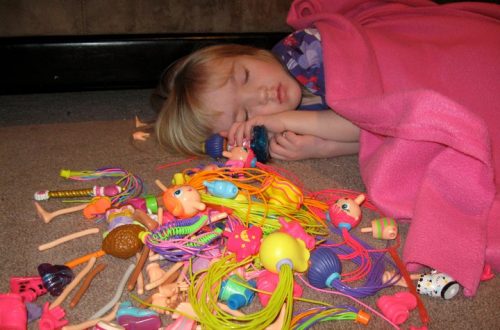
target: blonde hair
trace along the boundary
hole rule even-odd
[[[177,61],[167,70],[162,79],[161,88],[166,99],[164,102],[156,122],[156,133],[159,143],[169,151],[190,155],[203,155],[203,144],[208,137],[214,133],[212,128],[220,113],[206,107],[200,99],[202,93],[224,85],[232,73],[232,66],[225,72],[220,72],[220,63],[225,60],[245,55],[258,57],[264,60],[278,61],[270,51],[250,46],[234,44],[224,44],[203,48]]]

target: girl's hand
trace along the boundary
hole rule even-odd
[[[302,135],[296,134],[290,131],[286,131],[281,134],[275,134],[270,140],[270,154],[272,158],[283,160],[298,160],[318,158],[326,158],[338,156],[356,154],[359,150],[359,143],[339,142],[337,141],[327,140],[311,135]]]
[[[253,127],[261,125],[265,126],[269,134],[270,139],[274,134],[278,134],[282,132],[286,129],[285,122],[289,116],[289,111],[285,112],[281,112],[276,114],[253,117],[243,122],[235,122],[227,132],[220,132],[220,134],[228,139],[228,144],[233,146],[234,145],[241,146],[246,141],[250,141],[252,138],[252,133]]]

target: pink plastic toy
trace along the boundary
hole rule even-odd
[[[27,325],[27,312],[25,304],[23,303],[23,299],[20,294],[14,293],[8,293],[6,294],[0,294],[0,329],[17,330],[22,330],[26,329]]]
[[[365,194],[359,194],[355,199],[347,198],[342,198],[338,200],[333,204],[329,206],[328,215],[330,220],[336,227],[341,228],[346,228],[348,231],[355,227],[360,223],[362,215],[360,205],[364,202],[365,198]]]
[[[282,232],[287,233],[292,236],[303,241],[308,249],[311,250],[315,247],[315,240],[312,236],[307,234],[299,222],[293,220],[288,223],[283,217],[279,217],[278,220],[282,226],[279,231]]]
[[[410,311],[416,308],[417,302],[415,296],[409,292],[399,292],[392,296],[385,295],[379,298],[376,303],[379,308],[386,317],[394,323],[398,325],[402,324],[408,319]]]
[[[255,167],[257,161],[254,153],[252,149],[241,146],[232,147],[229,151],[223,151],[222,155],[228,159],[225,164],[225,165],[232,168],[246,168]]]
[[[242,260],[249,256],[255,255],[259,252],[261,240],[263,234],[261,228],[256,226],[253,226],[247,229],[245,226],[239,224],[235,224],[232,232],[224,232],[224,236],[228,238],[226,246],[228,251],[235,253],[238,261]]]
[[[36,300],[38,296],[43,295],[47,293],[47,289],[43,285],[41,277],[37,276],[31,277],[10,277],[10,292],[19,294],[23,299],[24,302],[32,302]]]
[[[205,210],[206,206],[205,204],[201,202],[201,197],[198,191],[193,187],[189,185],[183,185],[179,186],[174,186],[165,190],[162,197],[165,207],[170,213],[176,217],[181,218],[187,218],[191,217],[195,215],[199,212]]]
[[[192,330],[196,329],[196,323],[197,322],[192,319],[182,316],[180,316],[172,323],[163,329],[166,330]]]
[[[46,302],[43,308],[43,313],[39,321],[39,330],[50,330],[59,329],[65,325],[68,324],[68,320],[63,319],[65,316],[65,312],[62,307],[58,306],[52,309],[49,309],[50,303]]]
[[[258,276],[257,281],[257,289],[260,290],[272,293],[276,288],[278,284],[279,280],[279,275],[269,271],[265,270]],[[257,294],[262,305],[266,307],[272,295],[266,293],[258,292]],[[301,286],[294,281],[293,284],[293,297],[297,298],[302,296],[303,290]]]

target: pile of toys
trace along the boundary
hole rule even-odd
[[[409,274],[395,251],[399,241],[397,221],[389,217],[381,216],[371,220],[368,226],[354,230],[361,223],[364,208],[378,212],[363,193],[340,190],[307,191],[299,181],[289,173],[258,161],[250,148],[237,147],[224,151],[225,161],[186,169],[174,175],[168,185],[156,180],[159,193],[144,193],[142,178],[123,169],[109,168],[79,172],[64,170],[60,174],[67,179],[87,181],[116,177],[113,185],[68,191],[45,191],[35,193],[37,212],[45,223],[71,212],[82,212],[85,218],[104,221],[95,223],[106,227],[101,248],[63,265],[39,264],[37,276],[11,278],[11,292],[0,295],[0,328],[25,329],[29,322],[38,322],[39,329],[193,329],[199,326],[210,329],[306,329],[320,322],[351,321],[367,324],[375,313],[396,328],[407,320],[412,309],[417,308],[424,328],[429,320],[418,294],[426,294],[450,299],[458,293],[459,285],[448,276],[435,272],[428,274]],[[99,262],[105,254],[121,259],[138,258],[119,278],[115,295],[86,322],[79,324],[70,324],[61,305],[72,294],[69,306],[76,306],[95,277],[105,270],[106,264]],[[353,305],[335,305],[303,297],[304,287],[326,293],[339,294],[352,299]],[[87,197],[88,202],[50,212],[42,206],[44,199]],[[99,232],[101,228],[96,227],[69,235],[39,247],[40,251]],[[382,295],[377,301],[377,310],[359,301],[395,285],[407,286],[395,295]],[[383,248],[375,248],[363,241],[364,233],[371,233],[373,237],[388,242]],[[55,299],[41,307],[35,303],[37,297],[48,293]],[[314,306],[307,310],[294,308],[296,300]],[[129,290],[130,300],[120,301],[124,290]],[[169,323],[162,324],[161,314],[170,314]]]

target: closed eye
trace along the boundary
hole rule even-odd
[[[249,75],[249,70],[245,68],[244,71],[244,84],[246,84],[249,80],[250,76]]]

